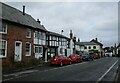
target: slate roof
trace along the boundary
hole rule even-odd
[[[93,39],[89,42],[93,42],[96,43],[101,46],[103,46],[103,44],[99,42],[94,39]]]
[[[75,42],[76,45],[84,46],[84,44],[80,42]]]
[[[71,39],[65,36],[54,32],[49,31],[48,30],[47,35],[51,35],[60,37],[69,39]]]
[[[23,12],[17,9],[5,4],[0,2],[0,5],[2,5],[2,19],[5,20],[17,23],[27,26],[31,27],[32,28],[37,28],[42,30],[47,31],[44,27],[37,22],[32,16],[25,13],[25,15],[23,15]]]

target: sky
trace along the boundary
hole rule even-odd
[[[118,43],[118,3],[116,2],[73,2],[75,1],[69,2],[56,2],[52,1],[54,2],[5,2],[5,3],[22,11],[22,6],[25,5],[26,7],[26,8],[25,12],[30,15],[35,19],[40,19],[42,25],[44,25],[47,30],[59,33],[61,33],[61,30],[65,31],[62,34],[69,37],[69,33],[71,29],[74,35],[75,36],[80,39],[81,42],[85,42],[88,41],[88,42],[92,39],[97,37],[100,42],[103,43],[104,47],[109,46],[114,46],[115,43]]]

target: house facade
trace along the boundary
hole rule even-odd
[[[95,51],[93,52],[98,53],[102,56],[103,56],[103,51],[102,47],[103,45],[97,41],[97,43],[95,39],[94,41],[92,40],[89,42],[80,42],[83,46],[84,44],[84,51],[88,52],[92,52]]]
[[[76,54],[81,55],[82,55],[82,54],[84,51],[84,45],[82,45],[80,41],[79,41],[75,43]]]
[[[70,48],[69,44],[70,46],[69,42],[69,38],[60,34],[49,31],[47,34],[47,47],[48,45],[47,54],[47,59],[48,61],[51,57],[56,56],[58,56],[60,54],[67,56],[70,54],[70,51],[69,46]]]
[[[0,24],[2,27],[0,29],[0,59],[2,59],[2,65],[4,70],[4,68],[8,69],[14,67],[15,64],[22,62],[24,64],[25,64],[31,61],[32,59],[37,58],[43,56],[44,52],[43,51],[44,47],[46,44],[46,29],[41,25],[34,19],[30,16],[31,15],[26,14],[24,10],[25,6],[23,6],[23,12],[20,11],[14,8],[3,3],[0,3],[2,6],[2,17],[0,19],[1,19]],[[40,41],[38,43],[35,34],[37,30],[40,34],[39,36],[40,36],[38,40]],[[37,55],[37,53],[42,53],[39,55]],[[41,52],[38,52],[39,51]]]
[[[36,59],[41,59],[45,60],[46,50],[47,49],[46,46],[46,31],[38,29],[35,29],[33,33],[34,33],[34,54]],[[44,27],[44,26],[43,25],[43,27]]]

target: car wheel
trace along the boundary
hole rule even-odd
[[[63,63],[61,61],[60,66],[63,66]]]
[[[72,64],[71,60],[69,64],[71,65]]]

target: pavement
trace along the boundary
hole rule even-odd
[[[119,66],[118,67],[116,76],[114,81],[116,82],[114,83],[120,83],[120,59],[119,62]]]
[[[74,64],[61,67],[55,66],[51,66],[49,65],[42,67],[41,66],[36,68],[24,71],[14,73],[10,74],[4,74],[3,76],[3,80],[6,81],[94,81],[96,83],[104,81],[114,81],[116,77],[118,67],[118,63],[119,59],[114,57],[104,57],[106,58],[97,59],[93,61],[90,61],[79,63]]]

